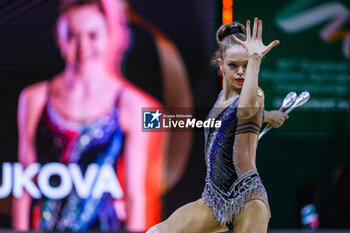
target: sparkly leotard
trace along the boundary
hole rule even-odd
[[[263,109],[258,111],[258,118],[262,118],[258,123],[251,121],[237,119],[237,111],[238,97],[215,118],[222,121],[221,128],[214,128],[206,129],[205,157],[207,166],[206,183],[202,197],[205,203],[212,207],[215,218],[219,221],[221,225],[231,225],[235,216],[239,215],[244,208],[245,204],[248,200],[257,199],[263,200],[269,209],[266,191],[262,183],[259,175],[256,169],[252,168],[248,169],[241,169],[238,161],[243,155],[240,150],[240,145],[243,134],[250,133],[258,134],[262,123],[263,113]],[[209,116],[210,118],[215,107],[210,111]],[[218,99],[219,100],[222,94],[221,92]]]
[[[59,114],[48,100],[38,125],[36,135],[36,149],[38,162],[43,165],[48,163],[57,162],[65,165],[72,163],[77,164],[81,169],[85,173],[89,164],[94,164],[101,168],[104,164],[109,164],[115,169],[115,173],[120,160],[123,142],[124,134],[120,128],[118,110],[118,104],[119,94],[115,105],[109,113],[95,121],[88,124],[79,124],[65,119]],[[122,229],[122,222],[117,216],[115,209],[115,199],[108,192],[103,194],[99,199],[91,196],[83,199],[78,195],[74,187],[67,197],[57,200],[44,197],[38,200],[33,200],[31,224],[33,228],[48,231],[56,230],[61,231],[82,231],[94,229],[105,231],[110,231]],[[52,186],[58,185],[59,180],[53,176],[50,180]]]

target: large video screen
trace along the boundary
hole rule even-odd
[[[81,231],[92,230],[115,231],[121,230],[136,231],[145,231],[181,205],[198,197],[201,191],[204,164],[195,169],[199,171],[189,183],[193,185],[179,203],[175,189],[184,175],[190,161],[195,134],[191,132],[143,132],[141,119],[143,108],[169,109],[182,108],[193,112],[194,106],[214,101],[219,85],[209,64],[214,45],[214,36],[217,25],[217,6],[215,2],[161,1],[78,0],[46,1],[36,0],[27,2],[19,1],[5,1],[1,3],[1,60],[2,92],[1,105],[8,113],[1,115],[2,122],[0,203],[1,227],[27,231],[31,229],[50,231]]]

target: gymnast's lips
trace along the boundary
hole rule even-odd
[[[236,78],[235,81],[241,83],[245,82],[244,81],[244,78]]]

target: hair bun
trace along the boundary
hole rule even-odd
[[[235,25],[231,28],[230,32],[231,36],[233,34],[244,33],[241,28],[236,25]]]
[[[220,44],[222,40],[226,37],[234,34],[235,35],[240,38],[243,34],[245,37],[246,30],[245,32],[245,28],[242,24],[235,22],[234,22],[230,24],[225,24],[220,27],[217,32],[216,39],[218,44]]]

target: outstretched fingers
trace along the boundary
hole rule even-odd
[[[270,49],[271,49],[280,43],[280,41],[279,40],[275,40],[271,42],[267,47]]]
[[[257,29],[258,25],[257,27],[258,19],[257,17],[254,19],[253,32],[251,37],[254,39],[256,39],[257,35]]]
[[[239,44],[243,46],[244,46],[244,42],[238,38],[233,34],[232,33],[232,38]]]
[[[262,22],[263,21],[259,20],[258,31],[258,39],[261,40],[262,40]]]
[[[280,43],[279,40],[274,40],[276,41],[273,41],[268,45],[266,50],[265,50],[264,54],[268,53],[272,48],[276,46]]]
[[[275,46],[279,44],[279,43],[278,39],[272,42],[267,46],[264,45],[262,41],[262,35],[263,27],[262,20],[259,20],[258,17],[255,17],[252,31],[251,33],[250,22],[251,21],[247,20],[246,27],[246,40],[242,41],[238,39],[234,36],[232,36],[234,40],[245,48],[249,56],[251,56],[254,54],[258,54],[259,57],[263,57],[265,55]]]
[[[250,21],[251,20],[247,20],[246,25],[246,34],[247,40],[251,38],[250,22]]]

